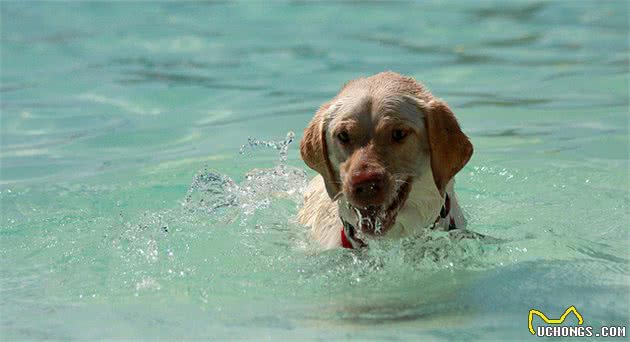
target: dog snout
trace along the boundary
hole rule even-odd
[[[354,173],[350,179],[352,196],[353,201],[361,206],[376,205],[382,204],[384,200],[387,186],[387,178],[384,172],[371,170],[372,171],[363,171]]]

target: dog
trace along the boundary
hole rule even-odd
[[[426,227],[448,231],[465,228],[466,222],[454,191],[454,177],[467,163],[473,154],[473,146],[461,129],[452,111],[444,101],[433,96],[425,86],[411,78],[389,71],[347,82],[334,98],[321,106],[305,130],[300,143],[300,153],[305,164],[319,174],[308,185],[304,195],[304,203],[298,214],[298,221],[309,228],[311,237],[326,249],[341,247],[358,248],[366,246],[371,239],[413,236]]]

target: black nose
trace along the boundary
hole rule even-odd
[[[381,181],[372,181],[363,183],[360,184],[355,186],[355,195],[360,196],[367,196],[375,194],[380,192],[382,188],[382,186]]]

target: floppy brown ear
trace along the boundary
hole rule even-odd
[[[443,194],[447,183],[462,169],[472,156],[473,151],[473,147],[468,138],[462,131],[453,113],[447,105],[447,104],[439,100],[432,100],[424,107],[424,115],[430,150],[431,160],[431,166],[435,183],[439,191]]]
[[[304,135],[300,143],[300,150],[301,156],[307,166],[316,171],[323,177],[326,189],[328,194],[331,199],[335,197],[339,191],[339,183],[335,174],[328,156],[328,148],[326,140],[326,124],[324,118],[324,113],[330,108],[330,103],[326,103],[320,108],[304,131]]]

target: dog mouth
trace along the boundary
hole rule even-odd
[[[354,206],[348,202],[348,206],[355,214],[357,218],[357,227],[360,232],[371,236],[377,236],[384,235],[394,225],[398,213],[405,203],[411,190],[412,177],[408,177],[407,179],[401,182],[397,189],[395,198],[387,205],[376,206],[372,205],[360,208]]]

